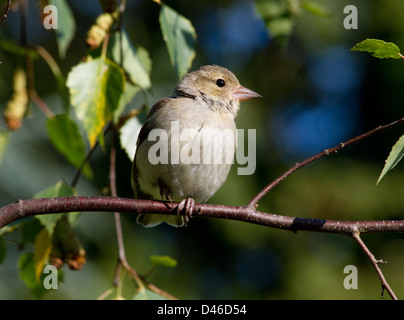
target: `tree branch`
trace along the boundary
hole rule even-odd
[[[393,299],[397,299],[384,277],[378,265],[381,261],[376,259],[359,237],[359,233],[379,233],[383,232],[398,233],[404,232],[404,220],[362,221],[341,221],[305,218],[282,216],[258,211],[247,206],[242,207],[202,204],[196,204],[192,217],[220,218],[241,221],[295,232],[300,231],[311,231],[340,234],[352,236],[370,260],[382,284],[382,294],[385,289]],[[159,214],[177,214],[178,203],[123,198],[110,196],[90,197],[79,196],[77,197],[67,197],[21,200],[7,206],[0,208],[0,229],[9,224],[25,217],[43,214],[84,211],[119,212],[137,215],[143,212]],[[150,284],[146,285],[152,289]]]
[[[192,217],[218,218],[229,219],[239,221],[296,232],[299,231],[312,231],[328,233],[343,234],[351,236],[356,233],[379,233],[383,232],[398,233],[404,232],[404,220],[362,221],[343,221],[292,217],[273,214],[257,211],[246,206],[239,207],[209,204],[196,204]],[[87,212],[91,211],[128,213],[136,215],[144,212],[158,214],[177,214],[177,209],[178,203],[163,202],[159,201],[132,199],[107,196],[79,196],[75,197],[65,197],[21,200],[3,207],[0,210],[0,228],[20,219],[25,217],[43,214],[47,214],[69,212]]]
[[[284,173],[268,185],[262,190],[249,202],[248,206],[251,208],[255,208],[260,200],[271,190],[287,177],[299,169],[305,166],[314,161],[329,155],[336,153],[348,145],[352,144],[369,137],[376,133],[378,133],[394,127],[400,124],[404,123],[404,117],[395,121],[386,125],[380,126],[361,135],[340,144],[331,149],[327,149],[301,162],[297,163]]]

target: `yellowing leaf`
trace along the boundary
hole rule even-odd
[[[190,21],[165,4],[161,4],[161,9],[159,18],[160,24],[164,39],[166,43],[171,61],[179,77],[181,77],[186,74],[190,67],[195,56],[195,52],[194,48],[196,40],[196,32]]]
[[[113,62],[107,59],[98,58],[91,61],[79,64],[70,71],[66,85],[70,88],[71,102],[74,108],[77,118],[82,122],[87,134],[91,148],[95,144],[97,137],[101,134],[104,127],[113,117],[114,110],[119,106],[121,96],[124,90],[125,80],[124,74],[121,68]]]
[[[31,291],[37,298],[41,298],[46,291],[46,290],[41,282],[36,280],[34,265],[34,254],[30,253],[31,252],[26,252],[19,257],[18,263],[19,273],[20,277]]]
[[[5,151],[8,144],[9,139],[11,135],[9,131],[7,131],[3,130],[5,131],[0,131],[0,164],[1,166],[2,159]]]
[[[48,260],[52,247],[52,238],[48,231],[44,227],[35,238],[34,247],[34,259],[35,277],[37,282],[39,282],[40,277],[42,273],[45,264]]]

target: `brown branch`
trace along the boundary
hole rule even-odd
[[[364,252],[368,257],[372,264],[381,282],[381,294],[383,298],[383,296],[384,290],[388,290],[387,291],[393,300],[398,300],[393,291],[387,282],[379,266],[380,263],[385,263],[385,261],[381,260],[377,260],[367,247],[360,237],[359,233],[356,233],[352,236]]]
[[[291,231],[312,231],[348,235],[353,237],[370,259],[382,283],[382,289],[386,289],[392,298],[397,299],[377,265],[380,261],[376,260],[359,237],[359,233],[379,233],[383,232],[398,233],[404,232],[404,220],[364,221],[340,221],[282,216],[258,211],[247,207],[237,207],[218,205],[196,204],[192,217],[223,218],[246,222]],[[83,211],[122,212],[136,215],[145,212],[159,214],[177,214],[178,203],[165,202],[114,197],[67,197],[21,200],[0,209],[0,229],[9,224],[25,217],[43,214]],[[151,284],[145,283],[149,288],[155,291]],[[128,268],[124,263],[123,267]]]
[[[404,123],[404,116],[402,118],[383,126],[380,126],[361,135],[340,144],[333,148],[325,150],[301,162],[297,163],[284,173],[268,185],[263,189],[246,205],[250,208],[256,208],[259,201],[271,190],[287,177],[299,169],[305,166],[314,161],[329,155],[336,153],[348,145],[352,144],[369,137],[376,133],[378,133],[394,127],[400,124]]]
[[[319,232],[352,235],[358,232],[363,233],[379,233],[383,232],[398,233],[404,232],[404,220],[362,221],[342,221],[306,218],[292,217],[273,214],[262,212],[246,207],[239,207],[209,204],[195,204],[195,208],[192,216],[197,217],[229,219],[296,232],[299,231],[314,231]],[[25,217],[43,214],[47,214],[79,211],[84,212],[92,211],[107,212],[115,212],[128,213],[136,215],[144,212],[158,214],[177,214],[177,209],[178,203],[134,199],[105,196],[79,196],[75,197],[66,197],[20,200],[16,202],[0,208],[0,228],[20,219]]]

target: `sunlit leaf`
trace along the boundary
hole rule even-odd
[[[378,179],[377,184],[378,184],[385,175],[397,165],[399,161],[403,158],[404,154],[404,135],[403,135],[392,148],[392,149],[387,159],[384,167]]]
[[[165,4],[161,4],[161,9],[159,18],[160,24],[164,39],[166,43],[171,61],[179,77],[181,77],[187,73],[195,56],[195,50],[194,48],[196,40],[196,32],[190,21]]]
[[[354,46],[351,50],[354,51],[364,51],[369,52],[373,56],[380,59],[389,58],[398,59],[404,57],[400,54],[400,50],[396,44],[390,42],[386,42],[382,40],[374,39],[367,39]]]
[[[39,281],[41,275],[46,262],[48,261],[49,256],[52,249],[52,237],[46,229],[47,228],[43,228],[37,235],[35,239],[34,246],[34,260],[35,276],[37,281]]]
[[[142,126],[142,125],[137,117],[132,117],[131,119],[127,120],[120,130],[120,142],[121,146],[126,152],[131,162],[133,160],[136,149],[136,144],[138,136],[139,133]]]
[[[66,0],[50,0],[49,4],[56,6],[57,10],[58,24],[58,28],[54,30],[56,34],[58,46],[59,56],[64,59],[67,49],[72,40],[74,36],[75,30],[75,22],[74,17],[70,8]]]
[[[122,63],[124,71],[129,79],[125,86],[125,89],[122,95],[118,108],[114,111],[113,120],[116,124],[125,109],[126,105],[132,101],[135,96],[140,90],[140,88],[144,90],[149,89],[151,85],[150,75],[152,62],[146,49],[137,45],[136,46],[132,43],[125,30],[122,31],[122,47],[119,34],[114,34],[111,39],[110,52],[113,61],[120,65]],[[121,55],[121,49],[122,51],[122,58]],[[121,63],[121,57],[123,60]]]
[[[48,119],[46,123],[47,130],[51,141],[58,151],[73,165],[77,168],[81,166],[86,157],[86,149],[83,140],[76,122],[70,119],[67,114],[60,114]],[[92,172],[88,162],[82,170],[86,177],[92,178]]]
[[[71,98],[71,104],[73,105],[77,118],[82,122],[87,134],[91,148],[95,144],[97,137],[101,134],[104,127],[113,117],[114,111],[118,108],[123,91],[124,91],[125,79],[122,69],[115,63],[108,59],[98,58],[91,61],[80,64],[73,68],[68,77],[67,84],[70,90]]]
[[[150,257],[151,262],[156,266],[175,267],[177,266],[177,261],[174,259],[166,255],[162,256],[160,256],[154,255]]]
[[[76,196],[77,192],[74,188],[61,181],[60,181],[53,186],[52,186],[42,191],[35,194],[33,198],[48,198],[59,197]],[[44,215],[36,215],[35,218],[39,220],[43,226],[47,229],[50,235],[53,235],[53,230],[57,222],[62,216],[64,214],[48,214]]]
[[[151,61],[147,51],[142,47],[134,45],[129,38],[125,30],[122,30],[121,37],[117,32],[111,38],[111,53],[113,61],[120,65],[122,64],[123,68],[126,72],[132,82],[141,88],[146,89],[150,87],[151,83],[149,75],[151,70]],[[123,61],[121,61],[121,52],[122,56]]]

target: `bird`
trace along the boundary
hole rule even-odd
[[[139,133],[136,145],[136,150],[132,165],[131,180],[135,198],[142,198],[174,202],[179,202],[178,215],[167,215],[144,213],[140,213],[137,218],[137,222],[146,227],[154,227],[163,222],[176,227],[181,227],[185,225],[192,213],[195,203],[204,203],[216,193],[226,180],[231,166],[232,161],[228,161],[229,155],[233,160],[237,141],[236,136],[237,131],[235,121],[241,101],[261,97],[259,94],[241,85],[236,77],[229,69],[216,65],[206,65],[187,74],[180,79],[175,87],[172,95],[164,98],[155,103],[149,111],[146,120]],[[224,137],[231,137],[227,140],[221,136],[222,131],[226,133]],[[181,210],[185,210],[186,215],[180,215]]]

